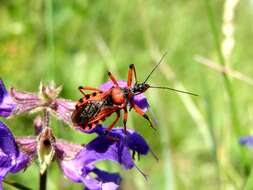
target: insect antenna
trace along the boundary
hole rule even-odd
[[[139,171],[141,175],[145,178],[146,181],[148,181],[148,175],[144,173],[141,169],[136,166],[138,165],[134,165],[137,170],[138,171]]]
[[[143,84],[145,84],[152,74],[157,68],[161,63],[166,55],[168,53],[166,52],[165,52],[159,61],[152,70],[144,81]]]
[[[170,90],[178,92],[183,93],[194,96],[198,96],[198,94],[193,93],[185,91],[179,90],[173,88],[165,87],[155,86],[151,86],[148,88],[152,88],[165,89]]]
[[[159,159],[157,155],[151,150],[151,147],[149,150],[152,155],[157,162],[159,161]]]

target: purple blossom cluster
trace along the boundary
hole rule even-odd
[[[119,189],[121,178],[118,173],[111,173],[102,170],[96,167],[96,162],[106,160],[110,160],[119,164],[125,169],[130,169],[136,167],[134,160],[134,154],[147,155],[150,149],[143,137],[136,132],[128,129],[126,134],[123,128],[115,128],[106,135],[105,134],[106,126],[99,124],[88,133],[96,133],[97,137],[85,145],[74,144],[70,142],[55,137],[52,130],[49,125],[46,116],[45,118],[37,117],[34,122],[35,136],[14,137],[9,127],[0,121],[0,190],[3,190],[2,182],[9,172],[14,173],[24,170],[37,158],[40,166],[40,173],[44,173],[47,167],[53,160],[57,161],[64,175],[73,182],[84,184],[85,189],[96,190],[110,190]],[[34,93],[16,91],[14,88],[7,90],[4,85],[2,80],[0,80],[0,116],[7,118],[30,112],[43,111],[55,116],[72,127],[71,115],[75,107],[75,102],[58,97],[62,87],[56,87],[52,82],[47,86],[40,84],[39,90],[38,94]],[[135,103],[145,111],[147,110],[149,106],[146,98],[141,94],[133,98]],[[106,90],[113,86],[111,82],[101,85],[101,90]],[[119,81],[120,86],[126,86],[126,81]]]

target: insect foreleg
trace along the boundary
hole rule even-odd
[[[154,129],[155,129],[152,122],[147,114],[141,110],[141,108],[136,105],[132,100],[131,103],[131,104],[136,113],[137,113],[143,117],[147,120],[149,121],[147,122],[149,122],[151,127]]]
[[[127,85],[130,89],[132,87],[132,83],[133,73],[135,77],[135,82],[137,82],[137,77],[135,68],[134,64],[131,64],[129,67],[128,74],[128,78]]]
[[[115,78],[111,73],[112,72],[108,72],[108,75],[111,80],[114,84],[115,86],[119,87],[117,80]]]

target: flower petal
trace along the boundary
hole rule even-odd
[[[132,158],[127,146],[124,146],[124,144],[121,140],[119,141],[108,139],[108,136],[99,136],[86,145],[86,149],[82,149],[84,150],[80,152],[80,159],[82,155],[87,155],[84,161],[85,161],[86,164],[94,163],[98,161],[105,160],[111,160],[120,163],[125,169],[129,169],[133,167],[134,165]]]
[[[253,136],[244,136],[246,137],[242,137],[239,139],[239,143],[243,145],[250,146],[252,146],[253,144]]]
[[[76,162],[72,160],[60,160],[59,163],[62,170],[65,176],[74,182],[75,182],[79,183],[83,181],[81,179],[83,174],[82,173],[82,168],[86,166],[85,165],[79,162]]]
[[[2,80],[0,78],[0,116],[7,117],[9,117],[11,115],[12,111],[16,106],[16,104],[11,97],[6,89],[4,84]]]
[[[87,190],[102,190],[102,182],[99,181],[94,178],[90,177],[92,176],[86,175],[83,179],[82,181],[84,184],[86,188],[84,189]]]
[[[26,155],[20,152],[19,151],[17,145],[13,136],[11,132],[7,126],[5,126],[0,120],[0,177],[4,177],[9,171],[15,173],[19,171],[27,166],[29,162],[29,157]]]
[[[96,167],[91,171],[96,174],[98,179],[103,182],[103,187],[104,185],[105,189],[117,189],[117,188],[121,181],[121,178],[119,174],[117,173],[109,173],[105,171],[99,169],[99,168]]]
[[[16,158],[18,155],[18,149],[14,138],[11,132],[7,126],[5,125],[0,121],[0,148],[4,153],[12,158]]]
[[[75,108],[75,105],[76,103],[72,101],[63,99],[56,99],[55,108],[52,108],[53,112],[57,117],[59,119],[63,120],[65,123],[70,124],[72,125],[72,121],[71,117],[72,113]]]
[[[111,160],[119,163],[124,166],[124,168],[128,169],[133,167],[134,165],[133,161],[132,160],[131,155],[126,146],[122,146],[122,144],[118,142],[117,143],[109,140],[104,136],[100,136],[98,137],[92,141],[77,154],[75,158],[71,160],[60,160],[60,164],[66,176],[72,180],[72,181],[79,182],[81,181],[80,176],[85,176],[84,171],[86,171],[86,167],[87,167],[94,164],[99,161],[106,160]]]
[[[20,151],[21,151],[30,157],[30,159],[32,159],[36,156],[37,152],[37,144],[36,137],[34,136],[27,136],[25,137],[16,137],[15,141],[16,141],[17,144]]]
[[[35,93],[25,92],[16,91],[16,89],[12,87],[10,90],[10,92],[11,96],[15,99],[14,100],[20,103],[22,103],[25,104],[23,103],[35,102],[39,100],[39,98]]]
[[[82,146],[78,144],[73,144],[63,140],[60,140],[58,139],[55,144],[55,149],[57,158],[60,160],[70,160],[74,159],[77,154],[83,149],[83,146]]]
[[[96,169],[98,170],[89,169],[95,167],[91,166],[86,166],[83,164],[74,161],[62,161],[61,160],[60,165],[66,177],[75,182],[82,183],[84,184],[86,188],[84,189],[89,190],[115,190],[118,188],[120,181],[120,176],[117,174],[112,174]],[[96,173],[97,177],[96,179],[89,175],[90,173],[91,172]]]
[[[12,166],[11,165],[11,159],[7,156],[9,155],[6,155],[0,148],[0,178],[2,178],[8,173]]]
[[[146,155],[150,149],[149,148],[148,144],[147,143],[142,136],[138,134],[138,133],[131,130],[128,130],[129,134],[126,136],[127,140],[126,139],[128,147],[132,150],[137,152],[142,155]],[[119,133],[123,133],[124,135],[123,129],[120,130],[122,131],[118,130]]]
[[[121,183],[121,178],[119,174],[115,173],[109,173],[99,169],[95,167],[90,171],[97,175],[96,179],[92,179],[92,180],[87,177],[85,180],[86,187],[85,190],[117,190],[119,187],[120,181]]]
[[[16,158],[14,163],[10,171],[10,172],[15,173],[16,173],[23,169],[27,167],[30,161],[30,157],[27,155],[21,152],[20,152],[17,158]]]
[[[88,189],[93,190],[99,190],[101,189],[106,190],[113,189],[117,189],[120,181],[119,175],[115,174],[108,174],[98,169],[94,169],[94,164],[99,161],[106,160],[112,160],[116,162],[120,163],[126,168],[131,168],[135,165],[132,161],[130,153],[126,146],[122,146],[121,142],[116,142],[108,140],[105,136],[99,136],[94,140],[89,143],[86,147],[83,147],[79,153],[77,153],[74,159],[69,160],[63,159],[63,156],[58,157],[60,165],[66,177],[75,182],[83,183]],[[66,153],[60,153],[64,155],[71,151],[68,149],[63,149],[62,146],[57,145],[56,152],[60,151]],[[96,173],[97,177],[96,179],[89,175],[90,172]],[[79,147],[76,148],[80,151]],[[58,142],[58,140],[56,144],[60,142]]]
[[[25,92],[19,92],[14,89],[16,88],[11,88],[10,92],[11,96],[15,101],[16,102],[16,106],[14,110],[13,109],[13,114],[17,115],[21,114],[25,112],[28,112],[37,108],[43,105],[42,104],[42,103],[37,95],[33,93]]]
[[[113,128],[108,134],[108,136],[121,139],[122,143],[126,146],[133,151],[135,151],[140,154],[142,155],[146,155],[149,151],[150,149],[147,143],[143,137],[141,135],[134,131],[130,129],[127,129],[127,134],[125,134],[124,128]],[[95,132],[99,135],[102,136],[104,135],[106,131],[106,127],[104,127],[101,125],[97,125],[93,132]]]
[[[95,179],[88,175],[83,179],[83,183],[84,183],[86,187],[85,190],[117,190],[119,187],[119,185],[113,182],[103,182],[99,180],[101,179]]]
[[[135,103],[136,104],[145,112],[146,112],[149,106],[148,102],[146,98],[143,94],[135,95],[133,99]],[[113,88],[113,84],[112,81],[109,81],[105,83],[100,86],[99,88],[104,91],[109,90],[112,86]],[[127,87],[127,82],[123,80],[119,80],[117,81],[119,85],[119,86],[123,88],[126,87]]]

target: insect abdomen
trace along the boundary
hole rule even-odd
[[[100,107],[100,103],[88,102],[87,104],[80,106],[75,112],[77,113],[73,113],[73,115],[72,119],[74,123],[79,124],[88,124],[89,120],[90,120],[96,116],[96,115],[99,111]]]

